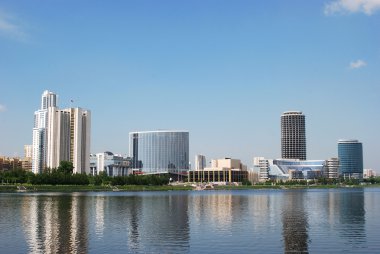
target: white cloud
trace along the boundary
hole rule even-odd
[[[325,15],[330,15],[342,13],[349,13],[362,12],[366,14],[367,15],[371,15],[378,10],[380,10],[380,0],[335,0],[326,4],[325,5],[324,11]]]
[[[358,69],[363,67],[367,65],[368,64],[364,61],[359,59],[360,60],[352,61],[350,64],[350,69]]]
[[[0,112],[2,112],[6,111],[6,107],[4,105],[0,104]]]
[[[16,19],[10,15],[0,10],[0,36],[13,38],[14,39],[21,40],[25,40],[26,38],[26,34],[18,23]]]

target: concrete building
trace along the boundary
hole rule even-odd
[[[167,130],[161,130],[157,131],[129,132],[129,157],[133,158],[132,168],[145,174],[150,173],[156,174],[161,173],[186,174],[189,169],[189,131]]]
[[[324,173],[324,176],[329,179],[338,179],[339,175],[339,159],[337,158],[331,158],[325,161]]]
[[[10,170],[21,169],[22,167],[22,163],[20,159],[21,158],[15,157],[7,157],[4,156],[0,157],[0,171],[6,171]]]
[[[60,110],[57,106],[57,95],[48,91],[43,92],[41,102],[41,109],[35,112],[33,133],[32,166],[33,173],[41,173],[46,167],[50,168],[54,168],[58,167],[61,161],[69,161],[73,163],[74,169],[74,173],[89,173],[90,138],[91,124],[91,114],[89,110],[84,110],[80,108],[71,108]]]
[[[281,116],[281,153],[283,159],[293,159],[306,160],[306,139],[305,116],[302,112],[296,111],[290,111],[284,112]]]
[[[132,169],[131,168],[132,162],[131,158],[127,158],[120,155],[116,155],[111,152],[107,151],[103,153],[91,154],[90,157],[90,171],[91,175],[97,175],[104,171],[108,176],[126,176],[132,173]]]
[[[32,159],[33,149],[33,145],[24,145],[24,158]]]
[[[69,161],[73,163],[74,169],[73,173],[90,173],[90,143],[91,121],[91,113],[89,110],[85,110],[81,108],[70,108],[61,110],[55,107],[49,107],[48,112],[49,118],[47,128],[47,167],[52,168],[57,168],[61,161]]]
[[[194,170],[203,170],[206,166],[206,157],[203,155],[195,155],[195,166]]]
[[[362,179],[363,177],[363,157],[362,144],[357,140],[351,139],[345,140],[343,139],[338,141],[338,157],[340,161],[339,174],[345,178]]]
[[[189,182],[203,182],[224,183],[241,182],[248,179],[248,175],[247,166],[241,163],[241,161],[237,159],[225,158],[223,159],[211,160],[211,167],[200,170],[195,170],[189,171],[188,178]]]
[[[254,169],[256,170],[258,174],[258,178],[260,182],[267,181],[269,178],[270,164],[269,160],[268,160],[263,157],[254,157],[253,161],[254,165]]]
[[[366,179],[373,177],[376,177],[376,171],[375,171],[372,169],[364,169],[363,172],[363,178]]]

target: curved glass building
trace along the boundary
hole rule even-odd
[[[169,130],[167,131],[154,131],[132,132],[129,133],[129,156],[132,157],[132,168],[141,170],[144,173],[165,173],[170,172],[177,173],[189,170],[189,131],[179,131]]]
[[[338,155],[340,163],[339,174],[346,178],[346,177],[351,178],[361,179],[363,175],[363,158],[362,143],[357,140],[338,140]]]

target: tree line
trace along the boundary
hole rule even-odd
[[[42,174],[35,174],[32,172],[21,169],[18,169],[0,172],[0,183],[5,184],[21,184],[44,185],[90,185],[88,184],[97,185],[163,185],[169,183],[169,175],[134,175],[110,177],[104,172],[102,172],[98,175],[90,175],[77,173],[73,173],[74,168],[72,163],[67,161],[61,161],[59,168],[49,169],[45,170]]]

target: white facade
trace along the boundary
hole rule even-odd
[[[34,122],[33,135],[32,154],[33,152],[32,159],[32,173],[41,173],[46,166],[47,136],[47,134],[48,110],[49,107],[56,107],[56,94],[53,93],[46,90],[43,92],[41,100],[41,108],[34,113]]]
[[[74,168],[73,173],[90,173],[90,143],[91,121],[91,111],[78,108],[70,108],[61,110],[56,107],[56,95],[48,91],[43,91],[41,103],[41,109],[35,112],[33,135],[33,147],[32,152],[33,156],[32,163],[32,171],[35,173],[41,173],[45,167],[52,168],[57,168],[61,161],[69,161],[73,163]]]
[[[372,169],[364,169],[363,172],[363,178],[366,179],[373,177],[376,177],[376,172]]]
[[[206,157],[203,155],[195,155],[195,170],[203,170],[206,166]]]

